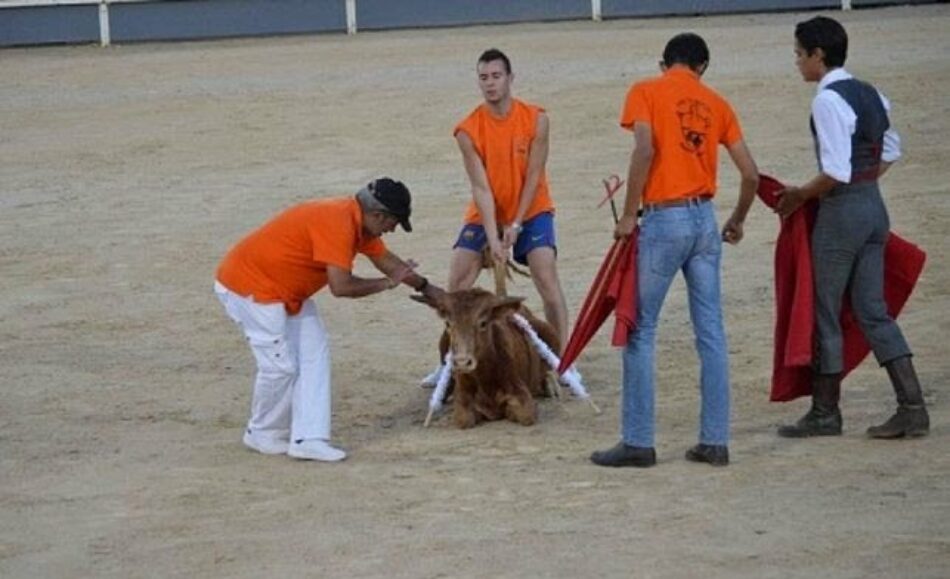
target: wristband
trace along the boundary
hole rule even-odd
[[[423,277],[422,279],[422,283],[416,288],[414,289],[418,292],[424,292],[427,287],[429,286],[429,282],[427,278]]]
[[[511,224],[511,228],[515,230],[516,233],[520,233],[522,230],[522,226],[520,222],[516,221]]]

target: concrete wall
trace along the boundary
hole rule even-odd
[[[79,43],[96,42],[100,41],[98,7],[95,3],[88,5],[73,5],[26,7],[0,7],[0,46],[57,43]]]
[[[350,8],[349,24],[360,30],[431,27],[592,18],[594,2],[587,0],[166,0],[105,0],[106,30],[100,28],[100,6],[97,0],[67,0],[65,4],[51,0],[0,0],[0,46],[98,42],[107,39],[114,42],[197,39],[239,36],[341,32],[348,31],[348,3]],[[841,0],[600,0],[602,18],[614,18],[823,8],[840,9]],[[896,3],[888,0],[851,0],[854,7]],[[931,3],[935,0],[904,0],[900,3]]]
[[[406,28],[541,21],[590,19],[592,14],[590,0],[487,0],[480,1],[463,0],[358,0],[356,4],[358,29],[373,29]]]
[[[602,10],[604,18],[630,17],[634,16],[685,15],[781,10],[802,10],[820,8],[841,9],[841,0],[776,0],[772,1],[754,0],[680,0],[676,1],[662,0],[602,0]]]
[[[163,40],[325,32],[346,30],[345,7],[343,1],[327,0],[194,0],[190,1],[168,1],[114,4],[110,8],[111,37],[113,42]]]

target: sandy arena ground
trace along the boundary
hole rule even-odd
[[[929,265],[901,320],[931,406],[932,435],[910,443],[869,441],[863,430],[888,415],[894,404],[886,375],[869,360],[847,380],[843,402],[846,432],[842,438],[798,442],[777,439],[774,427],[803,413],[808,402],[768,403],[772,322],[772,255],[778,219],[757,203],[743,244],[724,253],[724,287],[734,389],[733,465],[723,470],[687,463],[681,456],[697,435],[697,368],[681,279],[668,297],[658,344],[658,465],[648,470],[594,468],[586,459],[590,452],[618,439],[619,357],[602,331],[580,361],[587,385],[605,412],[599,417],[579,401],[543,402],[540,423],[529,429],[502,422],[458,432],[444,417],[423,430],[427,393],[415,384],[433,365],[440,322],[403,289],[357,301],[317,297],[333,336],[335,440],[352,454],[344,464],[324,465],[254,454],[239,444],[253,373],[252,357],[210,290],[215,265],[229,246],[278,210],[302,199],[352,192],[375,175],[390,174],[408,182],[415,196],[415,232],[386,238],[395,252],[422,262],[422,272],[444,282],[452,242],[469,193],[451,127],[479,101],[472,65],[483,48],[500,46],[514,58],[517,96],[547,105],[553,127],[549,172],[559,212],[561,274],[573,317],[610,239],[611,215],[595,208],[605,175],[624,171],[632,139],[615,124],[629,82],[653,72],[668,37],[687,28],[704,34],[714,55],[706,80],[734,102],[761,170],[798,182],[815,171],[806,119],[814,87],[801,82],[792,62],[792,30],[803,13],[548,24],[111,47],[61,47],[3,50],[0,59],[0,577],[357,577],[944,578],[950,574],[950,413],[944,388],[950,378],[950,272],[944,260],[950,216],[950,5],[839,12],[853,39],[849,69],[877,84],[894,102],[893,122],[903,135],[905,158],[885,179],[893,228],[929,251]],[[724,165],[717,205],[723,219],[736,200],[737,173]],[[514,290],[540,309],[534,288],[520,280]]]

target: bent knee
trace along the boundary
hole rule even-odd
[[[865,326],[875,326],[892,323],[893,319],[888,313],[885,302],[881,301],[877,301],[862,304],[852,301],[852,308],[854,316],[860,325]]]
[[[264,343],[251,341],[259,371],[263,374],[275,377],[296,375],[298,368],[298,363],[285,339],[279,339]]]

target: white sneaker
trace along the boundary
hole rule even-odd
[[[294,458],[306,460],[314,460],[328,462],[334,462],[342,460],[347,456],[345,452],[330,445],[327,441],[319,439],[305,439],[307,440],[297,441],[290,445],[286,452],[290,456]]]
[[[244,445],[251,449],[261,453],[270,455],[281,454],[288,453],[289,441],[285,439],[281,439],[261,432],[255,432],[249,429],[246,429],[242,439]]]

